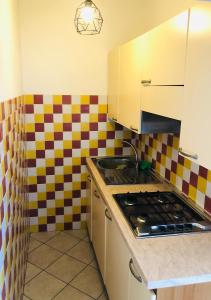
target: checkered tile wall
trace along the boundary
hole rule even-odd
[[[169,134],[156,134],[152,135],[141,135],[139,141],[139,148],[141,152],[142,159],[152,161],[154,169],[174,185],[181,191],[190,198],[198,204],[201,208],[206,210],[207,212],[211,213],[211,170],[209,170],[192,162],[188,159],[183,157],[178,154],[179,142],[179,137],[174,135]]]
[[[30,216],[30,228],[32,232],[41,231],[48,231],[83,228],[86,224],[86,180],[87,176],[86,161],[86,156],[94,156],[117,155],[126,154],[130,154],[128,147],[122,149],[122,138],[130,140],[136,136],[133,133],[118,125],[107,122],[107,98],[102,96],[59,96],[25,95],[25,126],[27,141],[28,188]]]
[[[24,143],[25,145],[24,126],[24,108],[23,97],[18,98],[0,103],[0,190],[0,299],[19,299],[23,288],[25,271],[28,240],[28,217],[27,219],[28,204],[25,191],[26,183],[25,152]]]

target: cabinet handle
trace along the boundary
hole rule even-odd
[[[181,148],[179,148],[179,153],[182,154],[182,155],[187,157],[190,158],[197,160],[198,159],[198,155],[196,154],[185,151]]]
[[[145,86],[150,85],[152,81],[151,82],[151,78],[150,80],[143,80],[142,79],[141,84]]]
[[[117,122],[117,119],[113,117],[112,116],[112,120],[115,122]]]
[[[141,276],[137,275],[134,270],[133,267],[133,262],[132,257],[129,262],[129,267],[132,274],[139,282],[142,282],[142,280]]]
[[[138,129],[131,126],[130,125],[130,129],[134,131],[138,132]]]
[[[112,218],[110,217],[108,209],[106,207],[105,211],[105,215],[111,222],[112,220]]]
[[[100,197],[96,190],[94,192],[95,197],[99,199]]]
[[[87,177],[87,178],[89,182],[91,182],[91,178],[89,174]]]

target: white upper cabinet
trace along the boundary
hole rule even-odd
[[[119,48],[115,48],[109,53],[108,60],[108,117],[114,121],[117,121],[118,98],[119,88]]]
[[[211,124],[211,3],[207,3],[191,9],[189,31],[187,59],[185,82],[185,102],[183,108],[183,112],[180,142],[180,146],[183,152],[192,155],[197,155],[198,159],[193,160],[199,164],[211,170],[211,140],[210,136]]]
[[[143,44],[143,49],[142,56],[143,54],[142,79],[145,80],[150,80],[152,85],[184,85],[184,75],[186,56],[187,36],[189,11],[185,11],[179,15],[163,23],[157,27],[150,31],[146,33],[142,36]]]
[[[126,44],[122,45],[119,49],[119,65],[120,63],[119,72],[119,89],[118,114],[117,116],[118,122],[126,127],[131,129],[136,132],[140,133],[140,127],[141,123],[140,118],[141,110],[140,105],[141,73],[141,59],[142,51],[141,49],[142,45],[142,41],[141,37],[140,37]]]

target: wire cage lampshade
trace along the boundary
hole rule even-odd
[[[90,35],[99,34],[101,30],[103,22],[103,19],[100,11],[94,3],[90,0],[85,0],[77,9],[76,11],[75,20],[74,19],[76,29],[79,34],[88,35]]]

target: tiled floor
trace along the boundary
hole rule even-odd
[[[31,234],[29,249],[27,270],[25,282],[24,296],[23,300],[31,299],[32,300],[48,300],[52,299],[59,300],[90,300],[95,299],[104,300],[108,300],[95,259],[93,251],[90,245],[86,230],[70,230],[72,231],[35,233]]]

